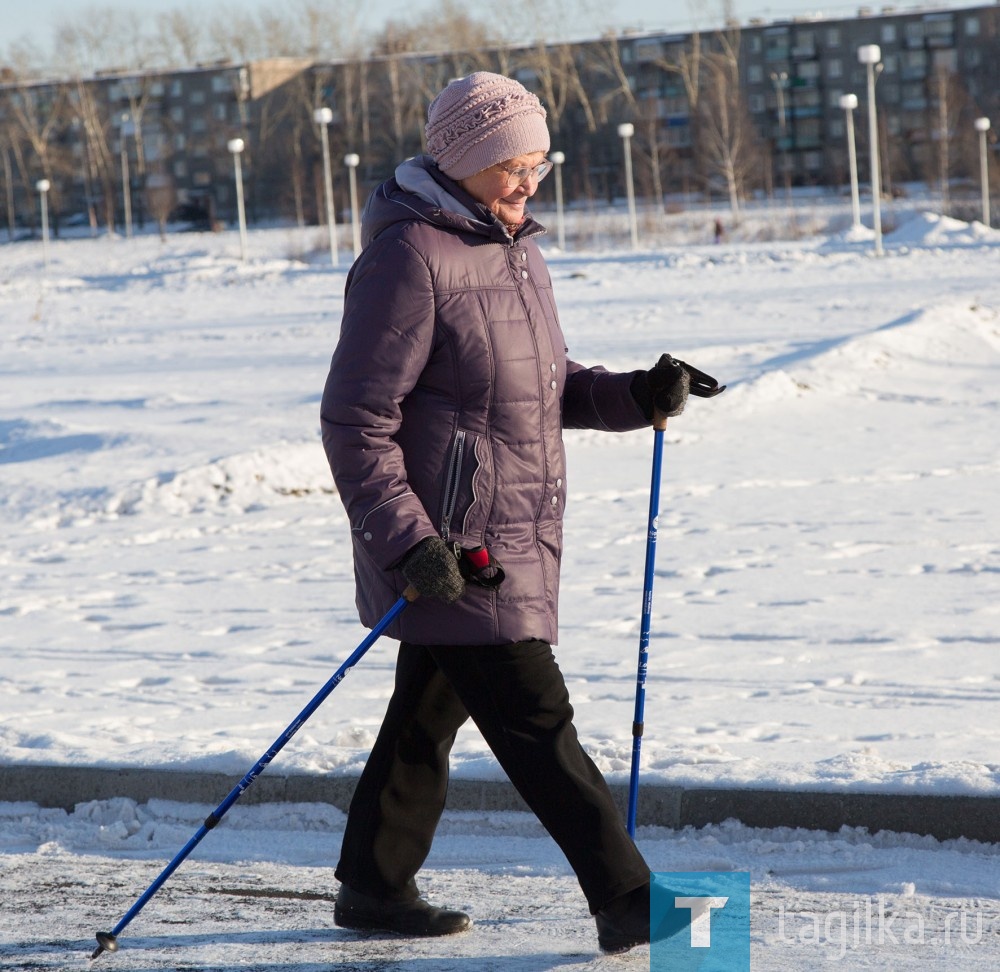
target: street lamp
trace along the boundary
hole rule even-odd
[[[227,148],[233,156],[236,188],[237,203],[241,250],[241,259],[245,262],[247,258],[247,241],[246,222],[244,205],[241,154],[246,146],[242,138],[233,138],[228,141]]]
[[[875,254],[879,256],[883,255],[880,206],[881,202],[879,146],[875,99],[875,66],[882,59],[879,45],[864,45],[858,48],[858,61],[866,66],[867,78],[871,179],[873,206],[873,224],[875,235]]]
[[[852,202],[852,225],[856,230],[860,225],[860,208],[855,139],[853,116],[853,111],[858,107],[858,100],[856,94],[851,93],[840,96],[839,105],[845,112],[849,159],[850,178]]]
[[[352,234],[354,258],[359,258],[361,251],[361,238],[356,177],[356,171],[360,161],[359,155],[355,153],[350,153],[344,156],[344,163],[349,169],[349,184],[352,225]]]
[[[791,184],[790,171],[788,163],[788,143],[784,91],[788,78],[787,71],[772,72],[770,78],[774,87],[777,101],[784,186],[785,186],[786,204],[791,204]]]
[[[630,123],[623,123],[618,126],[617,133],[623,139],[625,161],[626,183],[631,241],[633,250],[638,248],[638,235],[632,166],[631,145],[630,141],[634,133],[634,125]]]
[[[321,107],[314,110],[313,116],[316,123],[322,127],[322,133],[321,140],[324,171],[324,189],[326,214],[331,262],[335,267],[338,263],[336,229],[332,193],[332,177],[329,146],[329,135],[328,128],[333,119],[333,111],[327,107]]]
[[[557,218],[557,238],[560,251],[565,251],[565,226],[563,204],[562,166],[565,161],[565,154],[560,151],[549,152],[549,159],[555,167],[555,183]]]
[[[990,127],[990,120],[986,117],[977,117],[973,123],[980,136],[980,162],[983,222],[985,226],[990,227],[990,207],[987,150],[987,133]]]
[[[126,139],[128,134],[134,134],[134,126],[131,121],[128,113],[123,113],[121,117],[120,136],[120,151],[124,208],[125,232],[127,238],[131,238],[132,231],[131,190],[129,164]]]
[[[48,267],[48,256],[49,226],[48,213],[47,194],[51,187],[50,181],[44,178],[37,181],[35,186],[40,195],[41,216],[42,224],[43,257],[44,265]]]

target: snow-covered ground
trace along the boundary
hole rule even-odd
[[[997,795],[1000,791],[997,649],[1000,516],[996,502],[1000,343],[1000,232],[920,214],[886,237],[886,257],[874,258],[869,234],[715,246],[694,243],[639,251],[549,253],[571,356],[621,369],[650,365],[666,349],[730,384],[715,401],[695,400],[667,431],[643,750],[644,780],[681,784]],[[344,273],[307,254],[316,232],[252,231],[245,265],[234,233],[51,242],[47,269],[39,242],[0,248],[0,762],[198,769],[242,775],[362,637],[355,615],[346,522],[318,444],[318,402],[339,322]],[[261,835],[256,842],[216,832],[162,893],[183,916],[183,959],[160,899],[131,933],[154,947],[100,959],[127,968],[400,968],[404,970],[590,968],[593,932],[571,878],[550,846],[523,818],[452,819],[425,882],[434,896],[479,907],[477,936],[413,947],[387,940],[356,957],[329,928],[329,901],[294,901],[276,914],[273,900],[196,892],[199,873],[226,887],[259,870],[265,887],[330,891],[340,821],[335,810],[304,808],[320,822],[285,826],[287,812],[246,807]],[[901,896],[940,921],[947,910],[984,908],[989,928],[961,957],[927,945],[849,948],[842,967],[986,968],[997,963],[996,870],[986,847],[850,833],[829,837],[725,827],[678,834],[650,829],[639,836],[654,868],[738,867],[754,874],[755,969],[818,967],[778,907],[845,915],[853,928],[853,896]],[[582,740],[612,781],[628,777],[652,433],[617,436],[572,431],[560,657],[576,706]],[[45,942],[83,939],[114,922],[202,819],[207,808],[97,803],[65,814],[9,803],[0,816],[4,900],[25,899],[11,940],[30,944],[16,967],[70,968]],[[391,685],[392,644],[380,642],[278,758],[283,771],[356,774],[375,735]],[[476,731],[461,732],[452,763],[458,778],[501,778]]]
[[[283,972],[637,972],[650,969],[649,947],[616,957],[601,956],[582,894],[553,843],[528,814],[447,814],[420,881],[427,898],[469,910],[475,925],[468,934],[426,941],[345,932],[333,926],[334,866],[342,834],[343,814],[323,805],[236,806],[119,936],[120,950],[88,966],[97,932],[110,930],[199,826],[209,808],[161,801],[138,808],[128,800],[80,805],[72,815],[27,805],[0,804],[0,889],[4,916],[0,928],[0,968],[58,970],[93,968],[124,972],[171,970]],[[801,972],[823,968],[966,972],[1000,967],[1000,863],[992,846],[845,830],[836,836],[787,829],[762,831],[729,824],[695,831],[640,828],[636,837],[651,866],[659,871],[749,871],[752,880],[751,953],[753,972]]]

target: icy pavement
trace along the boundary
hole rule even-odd
[[[210,807],[158,801],[146,805],[120,800],[81,804],[72,814],[23,804],[0,804],[0,887],[4,919],[0,932],[0,968],[9,969],[199,970],[209,972],[253,969],[292,972],[395,970],[399,972],[523,972],[649,969],[648,947],[618,957],[601,956],[582,894],[557,849],[529,814],[447,814],[420,883],[428,899],[470,911],[475,923],[470,933],[443,939],[415,940],[342,931],[331,921],[336,885],[333,872],[345,817],[335,809],[319,804],[236,806],[120,935],[120,950],[90,963],[96,932],[112,928],[199,826]],[[846,830],[832,836],[804,830],[759,830],[728,824],[696,830],[639,829],[638,842],[657,871],[750,871],[752,882],[752,960],[754,970],[859,969],[983,970],[1000,968],[1000,861],[992,845]]]

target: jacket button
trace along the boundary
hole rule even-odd
[[[556,484],[557,488],[561,488],[563,483],[563,481],[561,478],[557,478]]]
[[[521,273],[521,277],[525,279],[529,276],[528,271],[523,269],[522,269]]]
[[[366,541],[370,541],[374,538],[373,537],[372,533],[366,531],[363,535],[364,540]]]
[[[550,364],[550,371],[554,373],[556,372],[557,368],[556,364],[554,362]]]
[[[554,495],[553,495],[551,499],[551,505],[556,506],[554,505],[558,505],[559,500],[558,496]]]
[[[550,386],[552,390],[556,390],[558,388],[558,384],[556,380],[552,380],[554,381],[551,381]]]

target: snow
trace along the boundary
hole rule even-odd
[[[682,785],[997,796],[1000,791],[996,579],[1000,566],[997,435],[1000,346],[1000,231],[921,213],[885,236],[885,257],[874,257],[870,232],[832,232],[802,240],[548,252],[572,357],[623,369],[649,365],[668,350],[730,385],[723,397],[692,403],[666,430],[643,749],[643,780]],[[236,233],[51,241],[46,268],[40,242],[0,247],[0,698],[0,764],[197,769],[241,776],[363,637],[355,615],[347,526],[318,441],[318,403],[339,322],[346,265],[330,269],[315,231],[253,230],[248,263],[241,263]],[[522,815],[449,815],[422,884],[431,896],[475,911],[476,935],[429,943],[367,940],[331,929],[329,900],[215,894],[201,885],[234,887],[252,879],[283,890],[329,893],[343,818],[331,807],[236,807],[129,931],[129,947],[100,961],[126,968],[359,968],[523,970],[648,967],[647,949],[625,959],[600,959],[579,890],[549,840]],[[883,834],[756,831],[731,824],[693,832],[643,828],[639,843],[655,869],[748,869],[754,878],[754,968],[804,968],[835,958],[842,967],[997,967],[997,864],[986,846]],[[628,777],[652,433],[620,435],[568,432],[570,483],[559,657],[585,745],[611,781]],[[0,886],[18,929],[0,931],[0,946],[26,968],[72,968],[196,829],[210,807],[104,800],[66,812],[0,803]],[[357,774],[375,735],[391,685],[393,645],[380,641],[278,757],[282,772]],[[807,913],[847,916],[849,931],[880,896],[925,917],[926,942],[838,948],[830,935],[809,943]],[[478,732],[462,729],[453,756],[455,778],[502,779]],[[942,946],[945,919],[963,911],[987,916],[982,939],[957,953]]]

